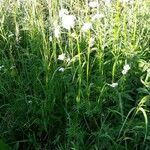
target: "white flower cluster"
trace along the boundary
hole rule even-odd
[[[130,68],[129,64],[125,64],[127,65],[124,65],[122,72],[123,75],[127,74],[127,73],[130,69]]]
[[[77,18],[73,15],[69,15],[69,13],[67,9],[62,9],[61,11],[60,9],[59,15],[61,19],[62,23],[62,27],[68,30],[71,30],[69,29],[74,28],[75,24],[75,19]]]
[[[64,16],[64,15],[68,15],[69,13],[70,12],[66,9],[61,9],[59,12],[59,16],[60,18]]]
[[[84,23],[81,29],[83,32],[87,32],[88,31],[92,28],[92,24],[89,22],[85,22],[87,23]]]
[[[56,22],[54,26],[55,26],[54,33],[55,38],[59,38],[61,33],[61,27],[63,27],[65,29],[70,30],[74,28],[75,26],[76,17],[74,15],[70,15],[68,10],[66,9],[61,9],[59,12],[59,16],[61,20],[61,25],[58,25]],[[100,13],[97,13],[92,16],[91,17],[91,23],[90,21],[88,22],[84,22],[81,28],[81,31],[84,32],[88,32],[91,28],[92,30],[92,22],[93,22],[100,19],[104,17],[104,14]],[[94,1],[90,1],[92,2],[89,2],[89,7],[96,8],[94,7],[98,7],[98,2]],[[71,37],[77,37],[72,34],[70,34],[74,36]],[[50,41],[52,41],[52,38],[50,38]]]
[[[94,8],[98,7],[98,5],[99,5],[97,1],[93,1],[89,2],[89,7]]]
[[[116,83],[108,84],[109,86],[114,88],[118,86],[118,85],[117,81]]]
[[[68,30],[71,30],[69,29],[74,28],[75,24],[76,17],[73,15],[69,15],[69,11],[66,9],[61,9],[59,12],[59,16],[61,20],[61,25],[60,27],[60,25],[56,25],[56,23],[54,23],[55,25],[54,24],[55,29],[54,30],[54,34],[55,38],[59,38],[61,33],[61,27],[61,26],[64,28]]]
[[[61,61],[65,60],[66,56],[65,52],[64,54],[63,52],[62,54],[58,56],[58,60],[62,60]]]
[[[64,15],[62,18],[62,24],[63,28],[64,28],[68,30],[71,30],[69,29],[74,28],[75,24],[75,18],[76,20],[75,16],[71,15]]]
[[[122,73],[123,75],[127,74],[127,72],[131,69],[129,65],[130,64],[125,64],[123,68]],[[111,83],[113,84],[108,84],[109,86],[114,88],[118,86],[118,83],[116,82]]]
[[[68,64],[70,62],[70,58],[68,56],[67,58],[65,53],[63,53],[58,56],[58,60],[62,61],[66,61]],[[62,67],[60,68],[59,69],[60,72],[64,72],[65,68]]]
[[[111,4],[111,0],[104,0],[104,2],[106,6],[110,6]]]
[[[62,54],[58,56],[58,60],[64,61],[66,57],[66,55],[67,54],[63,53]],[[62,67],[60,68],[59,69],[60,72],[64,72],[65,68]]]

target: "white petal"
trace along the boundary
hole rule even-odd
[[[89,2],[89,7],[93,8],[98,7],[98,2],[94,1],[93,2]]]
[[[60,68],[59,69],[60,72],[64,72],[65,69],[62,67]]]
[[[127,74],[128,71],[126,70],[122,70],[122,74],[124,75]]]
[[[84,23],[81,29],[83,32],[86,32],[92,28],[92,24],[90,23]]]
[[[114,83],[110,84],[107,84],[110,86],[114,88],[118,86],[118,83]]]
[[[130,70],[130,66],[127,64],[125,65],[124,65],[123,69],[127,71]]]
[[[68,29],[69,30],[75,26],[75,18],[76,20],[75,16],[71,15],[64,15],[62,18],[62,24],[63,28]]]
[[[62,60],[62,62],[65,58],[65,54],[63,52],[62,54],[58,56],[58,60]]]
[[[63,15],[65,15],[69,14],[68,10],[66,9],[61,9],[59,12],[59,17],[63,17]]]

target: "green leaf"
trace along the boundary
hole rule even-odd
[[[0,140],[0,150],[10,150],[12,149],[8,146],[10,145],[8,145],[2,140]]]

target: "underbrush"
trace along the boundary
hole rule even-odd
[[[10,149],[19,150],[97,150],[131,150],[135,149],[142,150],[146,150],[150,149],[150,123],[149,125],[150,94],[150,4],[148,0],[100,0],[88,2],[87,0],[62,0],[58,1],[54,0],[0,0],[0,7],[0,100],[0,150],[6,150]]]

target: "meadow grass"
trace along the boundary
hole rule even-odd
[[[10,149],[19,150],[96,150],[150,150],[150,125],[149,121],[150,110],[150,33],[150,0],[97,0],[93,1],[83,0],[0,0],[0,104],[0,150],[6,150]]]

